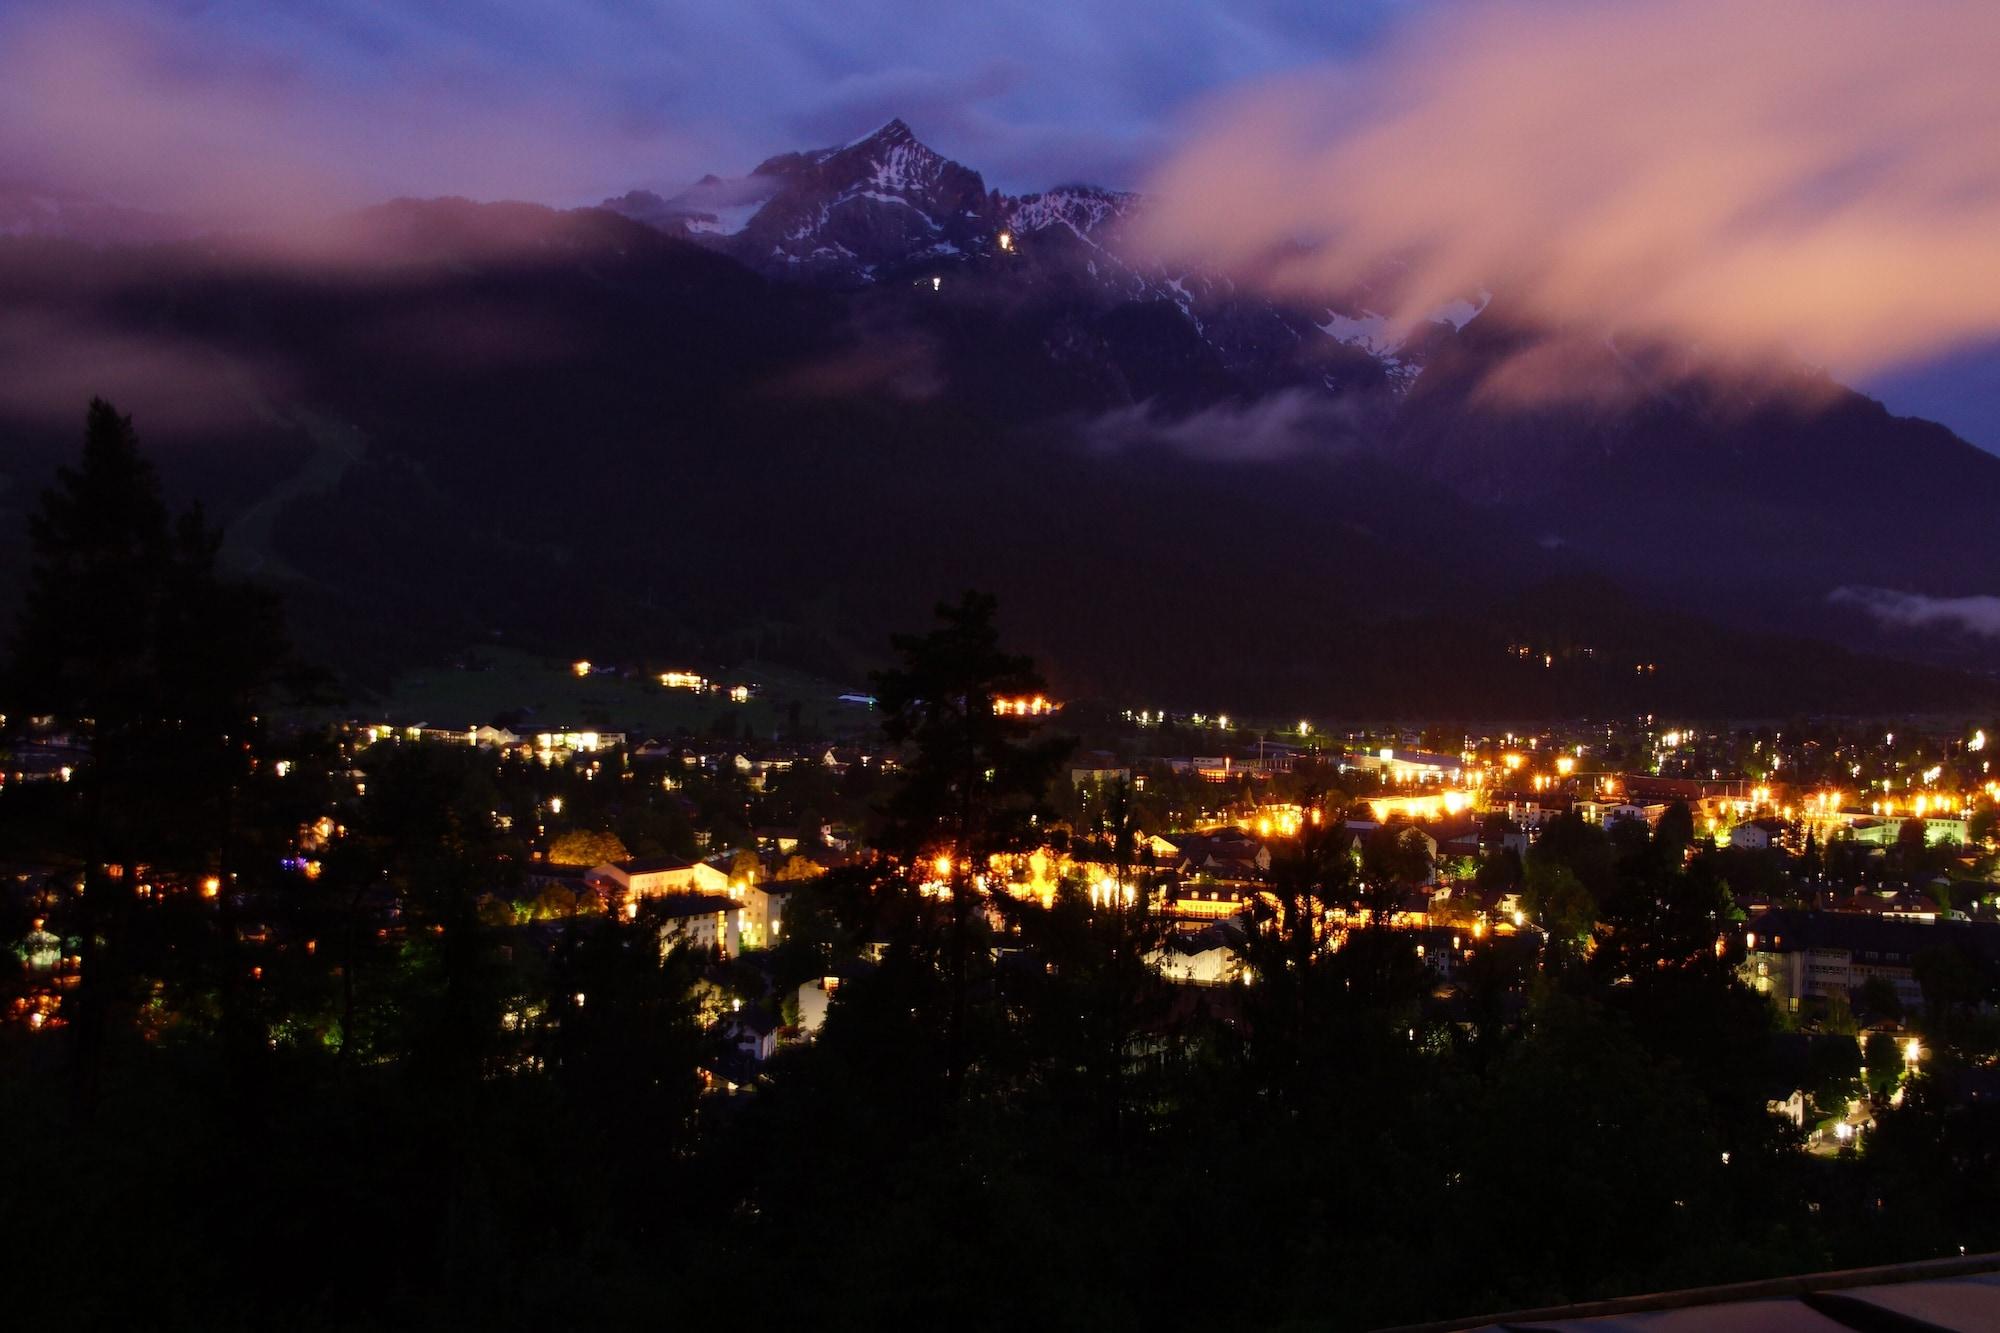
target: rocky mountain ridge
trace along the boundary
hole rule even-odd
[[[1485,293],[1472,293],[1440,310],[1413,332],[1398,333],[1357,294],[1333,297],[1323,306],[1278,302],[1242,291],[1225,274],[1194,268],[1171,268],[1134,255],[1122,231],[1143,200],[1135,193],[1076,183],[1018,196],[987,190],[979,173],[927,148],[901,119],[894,119],[869,135],[838,147],[772,156],[736,182],[710,176],[668,199],[639,190],[603,203],[613,211],[725,253],[768,277],[852,290],[889,282],[937,283],[976,265],[1012,264],[1038,286],[1091,295],[1102,304],[1166,302],[1230,365],[1271,361],[1279,341],[1287,358],[1307,365],[1319,340],[1367,357],[1382,382],[1399,390],[1412,382],[1437,331],[1462,327],[1483,308]],[[1350,373],[1324,376],[1330,390],[1353,387]],[[1305,371],[1289,378],[1306,385],[1314,378]]]

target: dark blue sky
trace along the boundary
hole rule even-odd
[[[2000,340],[1975,346],[1904,370],[1872,377],[1862,385],[1899,413],[1920,416],[1945,423],[1970,441],[2000,454]]]
[[[374,193],[433,192],[445,187],[574,203],[635,185],[673,185],[708,171],[735,173],[778,150],[843,141],[899,114],[936,146],[977,166],[1002,188],[1027,189],[1078,177],[1131,185],[1180,110],[1202,95],[1269,73],[1356,51],[1419,0],[995,0],[963,5],[914,0],[135,0],[8,0],[0,6],[0,74],[24,63],[65,77],[15,79],[17,132],[0,131],[9,155],[55,156],[33,149],[26,86],[47,97],[79,83],[70,64],[108,65],[234,152],[270,153],[278,131],[303,155]]]

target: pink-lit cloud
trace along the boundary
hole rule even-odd
[[[1363,284],[1407,326],[1446,300],[1489,287],[1517,313],[1584,329],[1691,341],[1725,355],[1791,350],[1847,374],[1876,370],[2000,331],[2000,5],[1970,0],[1619,0],[1517,0],[1435,7],[1371,59],[1268,80],[1210,107],[1147,187],[1157,204],[1145,219],[1144,238],[1164,253],[1218,263],[1275,289],[1309,296]]]
[[[28,4],[0,15],[0,177],[138,204],[215,225],[289,225],[405,193],[565,200],[617,179],[637,161],[688,169],[696,159],[687,137],[661,121],[635,125],[580,78],[563,84],[513,78],[470,44],[433,43],[413,57],[386,50],[373,63],[357,60],[332,68],[308,44],[312,31],[270,30],[240,16],[116,0],[81,0],[73,5]]]

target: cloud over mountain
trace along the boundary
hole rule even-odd
[[[1936,597],[1882,588],[1850,586],[1837,589],[1828,597],[1831,603],[1857,607],[1884,625],[1894,628],[1954,628],[1987,637],[2000,638],[2000,596],[1983,595]]]
[[[1684,339],[1742,355],[1788,347],[1849,374],[1917,358],[2000,329],[2000,84],[2000,8],[1957,0],[1886,6],[1859,0],[1639,0],[1599,5],[1528,1],[1435,8],[1375,58],[1270,80],[1213,107],[1147,188],[1160,202],[1147,216],[1149,242],[1164,252],[1201,255],[1285,292],[1335,291],[1361,279],[1388,293],[1405,320],[1473,286],[1504,291],[1515,307],[1552,322]]]

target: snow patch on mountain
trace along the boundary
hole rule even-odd
[[[920,144],[909,143],[891,145],[883,156],[875,162],[871,180],[878,190],[892,190],[921,189],[935,181],[943,159]]]
[[[1389,316],[1364,308],[1357,314],[1344,314],[1329,308],[1325,322],[1316,322],[1316,327],[1336,341],[1374,356],[1392,370],[1403,365],[1403,354],[1418,338],[1423,329],[1443,325],[1459,332],[1485,310],[1492,293],[1482,291],[1477,300],[1458,298],[1445,303],[1428,313],[1415,329],[1401,327]]]
[[[1055,227],[1065,228],[1078,239],[1095,247],[1103,248],[1102,231],[1125,216],[1136,200],[1135,195],[1083,186],[1067,186],[1010,200],[1006,218],[1010,228],[1020,235],[1030,235]]]
[[[1485,310],[1491,299],[1492,292],[1481,290],[1476,301],[1460,298],[1450,301],[1431,312],[1427,318],[1430,323],[1449,323],[1455,331],[1462,329]]]
[[[741,232],[764,205],[763,199],[719,208],[712,211],[687,215],[686,229],[692,234],[722,237],[733,236]]]
[[[1359,315],[1344,315],[1329,309],[1327,322],[1316,324],[1320,330],[1342,344],[1358,348],[1381,359],[1393,358],[1406,339],[1391,333],[1389,317],[1366,310]]]

